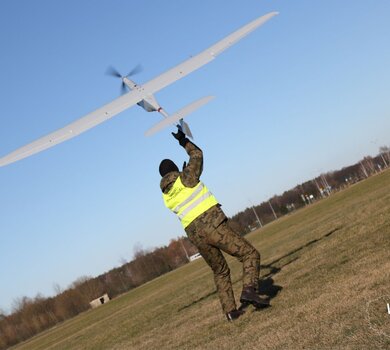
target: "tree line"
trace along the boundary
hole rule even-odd
[[[186,237],[176,239],[171,240],[168,246],[160,247],[150,251],[137,247],[134,254],[134,259],[97,277],[80,277],[65,290],[61,290],[59,286],[55,286],[57,295],[50,297],[37,296],[33,298],[23,297],[15,300],[11,315],[5,315],[0,309],[0,349],[5,349],[27,339],[44,330],[73,317],[90,308],[89,302],[107,293],[111,299],[141,285],[165,273],[173,270],[187,263],[189,255],[195,254],[197,250]]]
[[[23,297],[15,300],[11,314],[7,315],[0,310],[0,350],[5,349],[29,338],[36,334],[89,309],[91,300],[95,299],[106,293],[112,298],[137,287],[155,278],[186,264],[189,256],[194,254],[198,251],[185,236],[170,241],[169,245],[149,251],[136,246],[133,260],[129,262],[123,262],[122,266],[113,269],[96,277],[81,276],[64,291],[59,286],[55,287],[56,295],[52,297],[46,297],[39,295],[33,298]],[[373,157],[368,156],[355,164],[319,176],[296,186],[280,195],[276,195],[266,201],[235,214],[229,221],[232,228],[243,235],[278,218],[306,205],[318,200],[385,169],[390,166],[390,149],[386,147],[381,147],[377,156]]]
[[[260,204],[248,208],[236,214],[231,218],[236,224],[240,231],[245,234],[270,222],[277,218],[320,199],[329,196],[332,192],[336,192],[377,173],[389,167],[390,165],[390,147],[383,146],[379,148],[379,153],[376,157],[367,156],[358,162],[354,164],[335,171],[328,172],[298,185],[280,195],[276,195]]]

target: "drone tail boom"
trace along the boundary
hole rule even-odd
[[[145,132],[145,136],[150,136],[170,125],[173,125],[179,123],[180,127],[184,133],[188,136],[192,138],[192,134],[187,123],[183,120],[186,116],[190,114],[202,106],[206,104],[214,98],[214,96],[206,96],[186,106],[177,112],[164,119]]]

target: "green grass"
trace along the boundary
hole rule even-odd
[[[260,251],[262,258],[262,275],[268,283],[267,292],[279,291],[271,301],[272,307],[262,311],[255,311],[250,308],[243,317],[233,323],[228,323],[222,314],[210,269],[202,260],[198,260],[148,283],[124,295],[97,309],[86,312],[15,347],[17,349],[365,349],[390,349],[390,317],[382,299],[370,302],[388,294],[390,303],[390,172],[387,171],[303,209],[282,218],[246,236]],[[238,297],[241,290],[241,264],[229,257],[235,293]]]

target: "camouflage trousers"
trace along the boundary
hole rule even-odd
[[[221,250],[237,258],[243,265],[243,287],[252,286],[257,289],[260,269],[260,254],[249,242],[231,229],[225,220],[220,223],[215,227],[214,223],[199,225],[195,222],[199,220],[198,218],[186,228],[186,232],[191,242],[198,248],[199,252],[213,271],[214,275],[214,280],[224,314],[236,309],[236,305],[230,275],[230,270]]]

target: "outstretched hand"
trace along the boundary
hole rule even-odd
[[[181,141],[184,139],[185,139],[186,135],[184,134],[182,130],[178,129],[177,133],[172,132],[173,137],[180,142]]]

